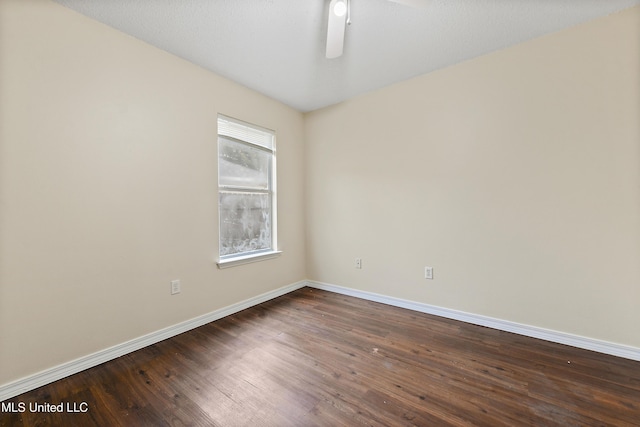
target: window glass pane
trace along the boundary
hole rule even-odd
[[[271,248],[271,218],[270,195],[266,193],[224,192],[219,193],[220,219],[220,255],[223,256]]]
[[[272,154],[263,150],[254,147],[221,137],[219,140],[219,185],[224,186],[238,186],[259,189],[268,189],[269,185],[269,177],[270,165]]]

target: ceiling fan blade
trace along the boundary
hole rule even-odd
[[[399,4],[400,4],[417,8],[425,8],[427,7],[430,0],[388,0]]]
[[[343,51],[345,31],[347,6],[347,0],[331,0],[329,7],[327,35],[326,58],[331,59],[336,58],[342,55]]]

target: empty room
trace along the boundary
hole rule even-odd
[[[475,0],[0,0],[0,426],[62,425],[67,426],[639,426],[640,417],[640,0],[479,1]]]

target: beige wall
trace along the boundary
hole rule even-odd
[[[306,278],[639,347],[640,299],[640,91],[640,7],[427,75],[305,116],[267,98],[46,0],[0,0],[0,385]],[[278,131],[279,244],[285,253],[278,259],[217,271],[216,116],[220,112]],[[179,296],[169,296],[169,280],[180,278],[184,289]],[[435,281],[422,279],[425,264],[435,267]],[[356,256],[365,259],[362,271],[352,268]]]
[[[300,113],[49,1],[1,0],[0,11],[0,385],[28,375],[298,281],[305,278],[303,190],[303,117]],[[216,267],[218,233],[217,226],[216,116],[219,112],[278,131],[279,244],[284,253],[279,259],[223,270]],[[182,280],[182,294],[173,297],[169,293],[170,279]]]
[[[310,279],[640,348],[640,154],[640,7],[428,74],[306,116],[307,224],[307,271]],[[434,266],[435,280],[424,280],[425,265]],[[354,258],[363,257],[363,270],[354,269]]]

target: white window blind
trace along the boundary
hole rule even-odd
[[[221,115],[218,116],[218,134],[222,136],[227,136],[238,140],[243,141],[266,148],[273,151],[274,149],[274,132],[270,130],[258,127],[254,125],[249,125],[237,120]]]

